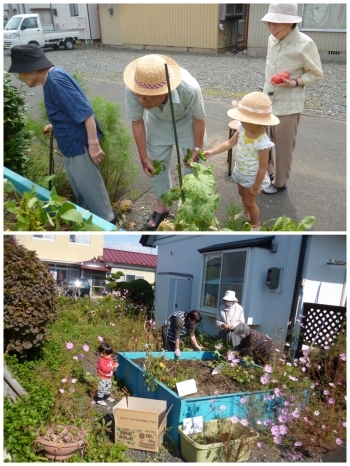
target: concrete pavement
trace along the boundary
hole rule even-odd
[[[298,222],[307,215],[312,215],[317,218],[311,231],[331,231],[346,232],[346,121],[317,117],[311,117],[302,115],[298,133],[297,145],[295,150],[291,174],[287,189],[275,195],[260,194],[257,201],[260,209],[262,222],[284,215],[292,218]],[[216,214],[221,226],[227,216],[227,208],[231,202],[240,203],[240,198],[237,192],[237,187],[228,176],[227,153],[214,156],[206,163],[213,165],[216,183],[216,188],[221,197],[221,202]],[[219,101],[205,100],[205,106],[207,115],[208,149],[228,139],[228,130],[227,125],[230,119],[227,115],[227,110],[232,106],[228,103]],[[103,83],[87,82],[88,96],[101,95],[112,101],[118,102],[121,106],[123,115],[125,115],[124,94],[124,86]],[[140,168],[140,176],[134,186],[141,194],[151,189],[151,185],[147,176],[143,174],[135,145],[134,146],[134,161]],[[42,98],[42,87],[29,90],[33,94],[27,97],[30,104],[34,106],[30,112],[36,113],[36,103]],[[172,175],[174,187],[177,185],[176,160],[176,153],[174,149],[173,156]],[[124,124],[130,128],[130,122],[126,121],[124,116]]]

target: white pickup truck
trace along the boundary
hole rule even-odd
[[[49,47],[56,49],[58,49],[62,44],[66,50],[72,50],[79,35],[79,29],[63,29],[48,31],[44,31],[38,14],[23,14],[13,16],[6,24],[3,31],[4,49],[10,49],[14,46],[26,44],[36,44],[44,48]]]

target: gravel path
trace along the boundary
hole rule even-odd
[[[77,46],[73,51],[47,49],[46,55],[55,65],[60,66],[70,72],[75,72],[82,75],[88,80],[98,82],[111,83],[124,86],[123,77],[124,68],[133,60],[148,53],[166,53],[176,60],[179,65],[190,71],[193,76],[198,80],[205,98],[229,102],[234,98],[240,99],[247,93],[258,90],[264,83],[265,58],[249,57],[246,53],[202,54],[156,51],[138,49],[92,46],[94,47]],[[315,85],[306,89],[305,115],[320,116],[346,120],[346,62],[323,62],[324,78]],[[4,69],[7,70],[10,65],[10,52],[5,50],[4,59]]]

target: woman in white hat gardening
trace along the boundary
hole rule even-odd
[[[189,72],[182,68],[171,58],[163,55],[151,54],[136,59],[127,66],[124,72],[124,81],[127,87],[125,92],[127,119],[132,121],[132,129],[144,172],[150,177],[154,192],[157,200],[155,209],[147,221],[147,229],[156,230],[161,222],[169,215],[169,211],[162,201],[160,196],[171,188],[170,165],[175,139],[166,77],[165,64],[168,68],[170,85],[178,143],[184,153],[191,149],[192,161],[199,162],[198,151],[204,147],[206,139],[204,101],[198,82],[191,76]],[[153,174],[155,168],[153,163],[156,159],[165,168],[159,173]],[[184,175],[193,172],[189,162],[185,163]],[[145,110],[147,110],[145,120],[143,119]]]
[[[245,323],[244,312],[243,307],[239,305],[234,291],[228,290],[225,294],[223,298],[224,303],[219,307],[217,312],[216,325],[220,328],[219,334],[219,338],[221,338],[225,344],[227,343],[231,343],[233,349],[240,343],[241,339],[239,336],[234,333],[234,328],[235,329],[238,323]]]
[[[286,189],[291,170],[292,160],[292,154],[296,144],[298,123],[304,107],[305,87],[315,84],[323,75],[320,58],[317,47],[309,36],[300,32],[297,26],[303,19],[297,15],[297,3],[274,3],[269,6],[268,13],[260,20],[267,25],[270,32],[266,61],[264,93],[268,95],[271,100],[273,113],[279,118],[281,124],[270,128],[270,134],[275,144],[275,161],[272,157],[268,167],[268,171],[271,181],[270,186],[261,191],[265,194],[275,194],[282,190]],[[280,73],[284,73],[280,79]]]
[[[204,155],[208,158],[216,154],[227,151],[237,145],[235,166],[232,174],[232,178],[238,185],[238,192],[242,199],[243,207],[243,211],[234,218],[242,217],[252,224],[252,231],[259,230],[260,226],[260,212],[256,202],[256,198],[260,190],[269,186],[270,180],[267,171],[269,152],[270,148],[274,145],[267,136],[265,129],[266,126],[275,125],[279,124],[279,119],[272,114],[272,109],[270,100],[266,95],[261,92],[253,92],[248,94],[239,102],[233,102],[235,107],[227,112],[230,117],[240,121],[237,130],[229,141],[223,143],[213,149],[204,151]]]

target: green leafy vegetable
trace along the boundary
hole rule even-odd
[[[160,174],[166,168],[164,163],[162,163],[157,160],[152,160],[152,164],[154,168],[154,171],[150,172],[152,173],[150,174],[154,176]]]

